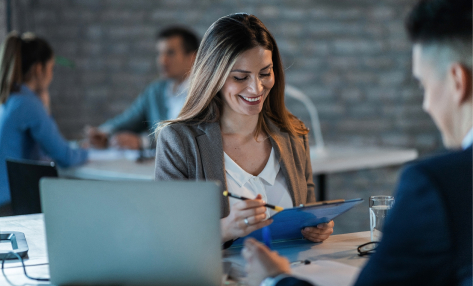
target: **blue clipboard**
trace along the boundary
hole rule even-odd
[[[339,200],[322,202],[318,202],[288,209],[279,212],[272,216],[273,222],[269,227],[273,243],[298,239],[302,239],[301,229],[305,227],[315,226],[321,223],[326,223],[332,220],[336,217],[346,212],[363,201],[363,199],[359,198],[358,199],[346,200]],[[241,246],[245,239],[251,237],[263,242],[263,237],[262,230],[258,229],[245,237],[239,238],[233,242],[232,246]]]

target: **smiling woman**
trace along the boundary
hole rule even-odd
[[[260,46],[257,46],[241,54],[237,59],[231,71],[229,76],[220,92],[225,106],[224,111],[233,112],[249,116],[253,115],[257,116],[262,111],[263,103],[274,85],[274,74],[272,71],[272,52]]]
[[[190,87],[186,102],[177,119],[161,122],[157,128],[156,180],[173,180],[182,179],[219,181],[221,188],[241,196],[256,198],[252,200],[237,201],[221,195],[222,210],[221,214],[222,242],[231,242],[271,223],[271,211],[263,206],[266,202],[286,208],[315,201],[314,184],[312,178],[307,130],[303,123],[287,110],[284,103],[284,73],[277,45],[272,35],[260,20],[252,15],[240,13],[222,17],[211,25],[201,42],[190,77]],[[316,242],[324,241],[333,231],[333,222],[322,225],[306,228],[301,232],[306,238]]]

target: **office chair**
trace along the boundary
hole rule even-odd
[[[42,177],[58,177],[58,173],[54,163],[53,162],[49,163],[25,160],[19,160],[7,159],[6,162],[10,189],[12,210],[14,215],[19,215],[41,213],[41,209],[39,187],[39,182]]]
[[[299,101],[305,106],[308,111],[310,118],[312,127],[312,131],[314,136],[315,142],[315,150],[316,154],[321,155],[325,154],[325,149],[324,142],[321,131],[320,122],[318,117],[318,113],[316,108],[309,97],[301,91],[293,86],[289,85],[285,85],[285,94],[290,97]]]

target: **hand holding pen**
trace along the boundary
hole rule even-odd
[[[263,238],[265,245],[269,248],[271,248],[271,233],[269,227],[270,226],[263,226],[262,231]],[[230,193],[231,192],[225,191],[224,190],[223,195],[226,196],[246,201],[251,199],[245,197]],[[282,211],[283,209],[282,207],[269,204],[265,203],[264,206],[272,209],[278,211]],[[245,219],[244,222],[247,223],[249,222],[248,219]],[[256,198],[261,197],[259,194]]]
[[[227,191],[225,191],[224,190],[223,195],[226,196],[242,200],[250,200],[249,198],[241,196],[231,193]],[[276,211],[281,211],[285,208],[279,207],[281,206],[276,206],[271,204],[265,203],[265,205],[264,206],[272,209]]]
[[[221,220],[222,238],[222,242],[224,242],[245,236],[256,230],[266,226],[272,223],[272,219],[266,219],[266,210],[265,203],[262,199],[261,195],[259,195],[254,199],[243,199],[232,206],[229,215]]]

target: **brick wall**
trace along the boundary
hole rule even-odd
[[[6,36],[7,31],[7,27],[6,22],[7,24],[6,13],[6,5],[5,0],[1,1],[0,2],[0,38],[3,42],[3,40]]]
[[[176,23],[190,25],[201,37],[211,23],[220,17],[235,12],[247,12],[255,14],[266,24],[277,40],[286,68],[287,82],[296,86],[309,95],[317,106],[326,142],[359,145],[392,146],[415,148],[422,154],[441,148],[441,140],[439,134],[431,120],[421,109],[422,95],[411,75],[411,51],[403,28],[403,19],[414,1],[410,0],[336,0],[276,0],[272,1],[190,0],[132,0],[32,1],[18,0],[13,2],[15,28],[22,31],[32,30],[50,41],[58,55],[65,56],[75,62],[75,68],[57,67],[51,90],[53,113],[63,134],[70,139],[80,138],[83,125],[97,125],[125,109],[148,83],[158,76],[155,64],[154,35],[157,30],[167,25]],[[329,176],[329,198],[354,197],[391,193],[394,188],[399,168],[391,167],[382,169],[351,172]],[[359,214],[360,220],[340,220],[341,232],[368,230],[368,212],[365,204],[353,212]],[[302,119],[308,119],[303,106],[288,102]]]

